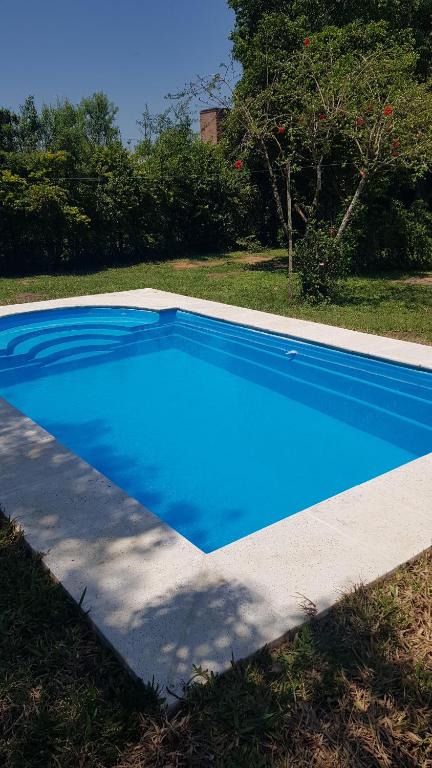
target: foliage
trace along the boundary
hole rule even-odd
[[[354,270],[361,273],[386,269],[404,268],[416,270],[432,269],[432,213],[424,200],[417,199],[407,205],[396,199],[389,200],[386,196],[375,196],[367,208],[361,210],[355,228],[355,236],[357,243],[352,264]]]
[[[219,148],[201,143],[192,130],[190,118],[182,107],[155,117],[145,112],[141,121],[144,137],[133,152],[122,145],[115,119],[117,109],[103,93],[97,93],[75,105],[65,99],[53,106],[45,105],[38,113],[33,97],[28,97],[16,116],[4,109],[0,114],[0,269],[30,271],[83,266],[142,258],[155,253],[168,255],[175,251],[232,246],[238,236],[250,234],[250,218],[254,197],[246,174],[239,175],[225,160]]]
[[[313,0],[229,0],[237,18],[233,36],[235,57],[243,64],[243,74],[234,94],[235,108],[227,129],[227,141],[233,152],[245,135],[245,120],[241,109],[254,103],[255,139],[264,133],[278,186],[275,190],[267,158],[259,153],[250,140],[246,142],[244,158],[264,202],[265,225],[260,229],[272,233],[270,199],[280,196],[273,211],[285,232],[285,242],[296,241],[299,256],[305,251],[299,240],[308,233],[308,220],[322,222],[324,232],[336,226],[338,238],[349,236],[353,267],[430,264],[430,247],[427,225],[430,214],[431,182],[428,174],[432,156],[430,140],[431,108],[431,57],[432,0],[387,0],[360,3],[346,0],[342,3]],[[377,208],[383,211],[384,228],[377,227]],[[287,186],[287,159],[290,163],[290,190]],[[423,198],[423,204],[414,204],[414,199]],[[286,130],[278,136],[277,126]],[[292,208],[292,226],[288,224]]]
[[[9,152],[13,151],[15,144],[18,121],[18,117],[16,114],[5,108],[0,108],[0,152]]]
[[[253,201],[253,192],[244,176],[237,174],[227,163],[219,149],[198,140],[187,125],[178,127],[168,127],[160,133],[142,163],[142,172],[144,183],[151,192],[154,207],[159,220],[158,229],[159,242],[154,244],[161,248],[175,252],[180,250],[215,249],[228,246],[247,225],[247,216]]]
[[[29,152],[37,150],[41,139],[41,124],[33,96],[29,95],[26,99],[20,109],[17,125],[17,145],[20,151],[25,152]]]
[[[228,0],[236,15],[236,24],[233,36],[236,56],[245,67],[249,60],[250,46],[260,24],[270,16],[279,17],[281,25],[288,25],[294,21],[300,21],[307,27],[308,33],[320,31],[326,27],[334,25],[342,27],[358,20],[364,26],[376,22],[384,21],[388,23],[391,36],[411,29],[415,39],[416,49],[419,55],[418,71],[423,77],[431,70],[432,0],[366,0],[359,2],[355,0],[345,0],[339,3],[332,0]]]
[[[62,183],[61,178],[66,171],[67,161],[67,154],[61,151],[53,152],[40,151],[27,154],[10,154],[8,161],[0,170],[0,203],[2,214],[0,221],[0,257],[4,264],[17,265],[17,253],[21,268],[30,269],[35,262],[40,267],[50,266],[54,262],[61,263],[73,253],[77,242],[84,234],[89,226],[90,220],[86,213],[77,205]]]
[[[66,99],[39,109],[30,95],[16,113],[0,109],[0,270],[20,272],[84,267],[231,247],[238,241],[275,244],[279,228],[288,247],[290,274],[300,256],[303,265],[316,263],[304,257],[305,245],[336,229],[335,240],[343,240],[355,270],[394,264],[428,266],[431,256],[429,228],[431,216],[432,96],[429,78],[432,0],[391,0],[335,3],[329,0],[230,0],[236,13],[235,54],[243,65],[243,74],[231,97],[224,75],[198,82],[214,104],[233,108],[224,123],[225,141],[218,147],[199,143],[193,129],[188,102],[181,101],[155,117],[146,107],[139,122],[143,138],[133,150],[123,144],[116,120],[117,108],[101,91],[75,104]],[[382,210],[382,227],[376,225],[376,210]]]
[[[84,121],[84,129],[85,135],[90,145],[95,146],[108,146],[116,142],[120,139],[120,134],[119,130],[115,124],[115,119],[118,109],[107,97],[103,92],[96,92],[92,97],[82,99],[78,107],[78,111],[82,113]]]
[[[364,26],[356,22],[340,27],[327,27],[316,33],[309,33],[304,19],[289,21],[280,15],[268,13],[257,23],[255,33],[248,45],[244,74],[233,95],[233,106],[226,132],[226,141],[233,151],[240,142],[245,160],[254,174],[265,173],[288,247],[291,272],[293,240],[304,236],[309,243],[309,229],[316,221],[326,229],[334,228],[336,241],[346,238],[353,226],[361,204],[366,208],[371,197],[365,194],[369,188],[382,187],[385,179],[403,178],[412,185],[426,175],[432,159],[432,95],[429,83],[419,82],[416,74],[418,59],[413,38],[408,34],[391,35],[389,25],[382,21]],[[226,83],[223,77],[208,83],[208,91]],[[314,262],[304,258],[305,243],[301,247],[303,264]]]
[[[338,280],[347,276],[350,264],[348,244],[339,240],[321,228],[312,226],[308,228],[307,234],[299,243],[296,249],[297,269],[300,277],[302,294],[308,299],[313,302],[328,300],[334,295]]]

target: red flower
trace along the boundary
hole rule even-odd
[[[364,126],[365,122],[364,118],[362,117],[358,117],[356,120],[356,125],[360,127]]]
[[[327,118],[327,116],[323,113],[322,113],[318,115],[318,119],[321,121],[325,121]]]
[[[359,174],[362,178],[365,178],[366,177],[366,173],[365,169],[361,168],[363,169],[360,169]]]
[[[401,145],[401,144],[400,140],[395,138],[395,139],[392,140],[392,147],[395,149],[399,148]]]
[[[304,45],[305,47],[309,47],[311,43],[311,41],[309,37],[306,37],[304,40]]]
[[[235,169],[240,170],[242,169],[243,165],[243,161],[239,159],[235,161],[234,165]]]
[[[278,126],[277,129],[278,134],[280,135],[284,135],[286,131],[286,128],[283,126]]]
[[[392,149],[391,154],[394,157],[398,157],[399,153],[398,153],[397,149]]]
[[[383,112],[384,116],[386,116],[387,117],[392,115],[394,110],[393,109],[392,105],[386,105],[384,108]]]

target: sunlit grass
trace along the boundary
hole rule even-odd
[[[4,304],[27,301],[127,290],[150,287],[299,318],[336,325],[367,332],[432,344],[432,286],[428,284],[414,284],[404,281],[404,275],[391,275],[371,277],[352,277],[340,288],[338,299],[328,304],[314,306],[300,301],[297,289],[291,301],[288,297],[286,266],[282,251],[269,251],[257,254],[238,252],[205,257],[205,267],[201,264],[203,257],[196,257],[201,266],[190,268],[182,261],[145,262],[135,265],[104,269],[83,274],[41,275],[28,277],[0,278],[0,302]],[[256,256],[263,258],[271,257],[271,261],[255,262]],[[245,263],[246,258],[255,263]]]

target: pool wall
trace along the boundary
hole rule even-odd
[[[7,514],[19,521],[32,548],[43,553],[45,564],[77,602],[86,588],[84,606],[95,626],[134,673],[145,680],[154,679],[177,694],[197,664],[219,672],[229,668],[232,657],[240,659],[281,637],[305,619],[301,606],[305,596],[315,603],[319,613],[331,606],[354,583],[375,581],[432,545],[432,453],[418,459],[208,554],[204,553],[63,446],[47,432],[4,401],[0,400],[0,502]],[[432,347],[352,331],[148,289],[1,307],[0,316],[72,306],[127,306],[155,310],[178,309],[390,361],[432,371]]]

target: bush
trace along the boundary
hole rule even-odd
[[[353,270],[360,272],[394,269],[427,269],[432,267],[432,212],[423,200],[416,200],[410,205],[406,205],[400,200],[390,200],[387,196],[376,200],[369,210],[360,216],[357,222],[356,231],[358,242],[353,260]]]
[[[346,276],[348,272],[350,260],[349,254],[351,250],[346,242],[343,244],[330,234],[322,229],[316,228],[310,228],[304,238],[297,243],[295,252],[296,260],[296,268],[300,277],[302,295],[309,301],[316,302],[329,300],[334,294],[338,280]]]
[[[151,255],[170,256],[180,253],[210,251],[234,246],[238,238],[250,235],[253,230],[254,191],[246,171],[238,172],[223,155],[220,147],[202,143],[187,124],[166,127],[151,141],[144,142],[132,152],[117,140],[91,145],[83,138],[70,150],[37,149],[30,151],[15,149],[0,152],[0,271],[25,273],[49,270],[90,268],[100,264],[123,263],[147,258]]]
[[[219,147],[201,142],[187,126],[170,127],[160,134],[143,159],[141,168],[143,184],[150,194],[154,214],[155,236],[159,241],[159,248],[165,252],[198,251],[216,250],[234,245],[237,238],[250,233],[252,225],[249,216],[254,195],[246,173],[236,171],[223,155]]]

